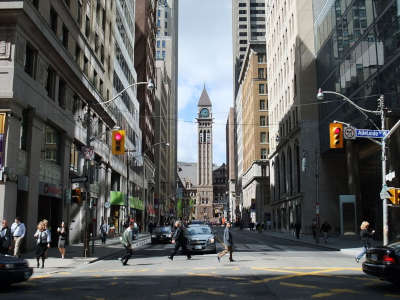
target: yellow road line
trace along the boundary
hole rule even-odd
[[[61,272],[57,274],[61,275],[69,275],[72,273],[68,272]]]
[[[313,285],[307,285],[299,284],[284,282],[280,282],[280,285],[299,288],[317,289],[321,289],[320,287]]]
[[[195,293],[199,294],[203,294],[219,296],[224,296],[225,294],[224,292],[216,291],[212,289],[205,290],[197,289],[186,289],[188,290],[178,291],[180,292],[171,293],[171,296],[179,296],[191,294]]]
[[[339,294],[345,294],[343,293],[352,294],[360,294],[360,292],[354,290],[348,289],[332,289],[327,292],[320,293],[312,295],[312,298],[322,298],[332,296]]]
[[[31,277],[30,280],[42,279],[52,277],[53,275],[51,274],[47,274],[49,275],[43,275]]]

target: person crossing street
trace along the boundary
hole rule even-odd
[[[226,254],[229,252],[230,254],[229,258],[230,262],[233,262],[234,261],[232,256],[233,248],[233,239],[232,234],[230,230],[231,226],[231,223],[227,221],[226,226],[224,231],[223,240],[225,248],[222,252],[218,253],[217,259],[218,257],[218,262],[220,262],[221,258]]]
[[[122,256],[121,261],[124,266],[127,265],[128,260],[130,259],[133,254],[132,245],[132,232],[134,225],[135,224],[131,222],[124,232],[121,238],[121,241],[126,251],[126,253]]]
[[[180,221],[176,221],[175,224],[176,230],[173,238],[172,243],[176,243],[173,251],[170,256],[167,257],[172,261],[174,257],[177,253],[180,247],[181,248],[182,248],[183,253],[186,255],[188,260],[191,259],[191,256],[186,244],[186,239],[184,235],[184,231],[182,227],[182,225]]]

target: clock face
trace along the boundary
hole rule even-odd
[[[209,117],[209,113],[208,109],[204,108],[200,111],[200,117],[205,118]]]

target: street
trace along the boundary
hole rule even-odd
[[[66,268],[56,273],[34,275],[28,282],[15,285],[0,292],[1,299],[152,299],[219,299],[223,298],[242,299],[357,299],[394,299],[400,297],[399,289],[390,284],[364,275],[361,270],[361,264],[356,264],[352,256],[296,242],[276,238],[255,232],[233,230],[236,251],[234,255],[235,262],[230,263],[226,255],[219,264],[215,254],[195,255],[189,262],[185,256],[177,255],[172,263],[167,257],[173,245],[147,245],[135,251],[134,256],[124,268],[118,260],[119,253],[98,262]],[[218,250],[223,249],[219,243]]]

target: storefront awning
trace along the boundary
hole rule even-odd
[[[144,210],[144,204],[142,200],[141,200],[137,197],[129,197],[130,204],[130,208],[136,209],[139,210]]]
[[[122,192],[118,191],[111,191],[110,194],[110,203],[111,205],[115,205],[124,206],[125,205],[124,200],[124,196]]]

